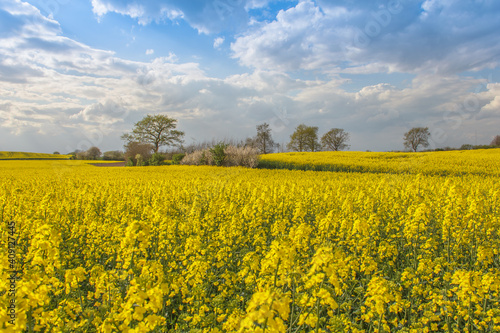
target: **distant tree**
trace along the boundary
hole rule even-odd
[[[60,152],[56,151],[52,153],[55,155],[60,155]]]
[[[277,145],[277,149],[279,153],[281,153],[286,152],[287,146],[285,143],[278,143]]]
[[[75,159],[80,160],[85,160],[87,159],[87,155],[86,151],[77,151],[75,157]]]
[[[244,147],[247,147],[256,148],[257,146],[255,139],[256,138],[247,137],[245,141],[244,142]]]
[[[156,115],[148,115],[134,125],[134,128],[131,133],[126,133],[122,135],[122,139],[129,143],[132,142],[147,143],[152,145],[155,153],[157,153],[160,147],[164,145],[172,145],[176,143],[180,144],[184,135],[184,132],[176,130],[175,131],[177,120],[164,115],[158,114]]]
[[[412,129],[404,134],[404,146],[412,151],[416,152],[419,146],[426,147],[430,146],[428,141],[430,134],[428,127],[417,127]]]
[[[137,155],[141,155],[141,161],[148,161],[151,156],[154,148],[152,144],[147,143],[133,142],[129,142],[124,146],[125,150],[125,160],[129,160],[130,159],[133,163],[135,166],[137,163]]]
[[[460,148],[460,150],[470,150],[474,149],[474,146],[470,144],[463,144]]]
[[[337,128],[333,128],[321,137],[321,141],[322,145],[325,150],[330,150],[337,151],[346,149],[350,146],[346,143],[349,141],[349,134],[343,129]]]
[[[86,159],[93,160],[94,160],[98,159],[101,155],[102,154],[99,148],[94,146],[90,148],[85,152],[86,158]]]
[[[257,128],[257,134],[255,138],[254,137],[255,146],[261,154],[268,154],[273,152],[276,145],[272,137],[271,133],[271,129],[267,123],[262,123],[264,124],[257,125],[256,130]]]
[[[320,149],[320,145],[318,141],[318,127],[308,126],[302,124],[297,127],[295,131],[290,137],[290,141],[287,146],[289,150],[302,152],[303,151],[317,151]]]
[[[492,146],[500,146],[500,135],[496,135],[490,144]]]
[[[123,161],[124,159],[124,153],[121,151],[115,150],[117,151],[107,151],[103,153],[103,160],[108,160]]]

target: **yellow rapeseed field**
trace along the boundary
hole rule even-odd
[[[70,155],[51,154],[39,153],[20,152],[0,151],[0,160],[17,160],[22,159],[20,160],[35,159],[68,159],[72,156]]]
[[[269,168],[327,171],[358,172],[389,173],[401,173],[447,175],[472,174],[484,174],[500,176],[500,149],[482,149],[484,150],[429,152],[415,153],[375,152],[317,152],[313,153],[303,152],[297,152],[262,155],[262,164]]]
[[[500,150],[473,152],[428,154],[426,163],[417,163],[409,173],[384,154],[349,153],[343,164],[357,166],[361,160],[373,158],[382,164],[379,170],[366,169],[362,172],[327,172],[184,166],[117,168],[99,168],[80,161],[0,161],[0,217],[1,221],[0,331],[5,332],[417,332],[500,332]],[[321,163],[321,154],[306,156],[312,165]],[[422,158],[420,154],[412,154],[406,161]]]

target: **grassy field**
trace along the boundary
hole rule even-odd
[[[34,160],[57,159],[68,159],[72,156],[70,155],[50,154],[40,153],[18,152],[17,152],[0,151],[0,160]]]
[[[347,172],[254,169],[183,166],[98,168],[81,161],[0,161],[0,217],[2,242],[0,246],[0,331],[5,332],[38,331],[53,332],[500,332],[500,177],[498,173],[500,150],[424,154],[346,153],[323,153],[266,155],[263,160],[275,159],[276,163],[303,165],[306,157],[309,166],[342,164],[353,167]],[[19,270],[18,279],[11,280],[13,270]],[[351,172],[362,165],[362,172]]]

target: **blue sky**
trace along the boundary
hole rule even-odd
[[[320,135],[335,127],[343,128],[351,134],[351,150],[385,151],[403,149],[402,135],[412,127],[427,126],[431,132],[431,147],[460,146],[465,143],[488,144],[500,131],[500,2],[492,0],[453,1],[449,0],[379,0],[375,1],[325,0],[281,1],[255,0],[163,0],[159,1],[101,0],[34,0],[26,1],[0,0],[0,150],[47,152],[65,152],[97,146],[103,151],[122,149],[121,134],[132,129],[133,124],[149,113],[163,113],[178,119],[178,128],[185,131],[185,143],[224,138],[241,139],[255,135],[256,124],[270,123],[275,140],[285,144],[298,124],[318,126]]]

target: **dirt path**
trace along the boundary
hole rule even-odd
[[[89,163],[92,165],[98,167],[124,167],[126,162],[117,162],[113,163]]]

